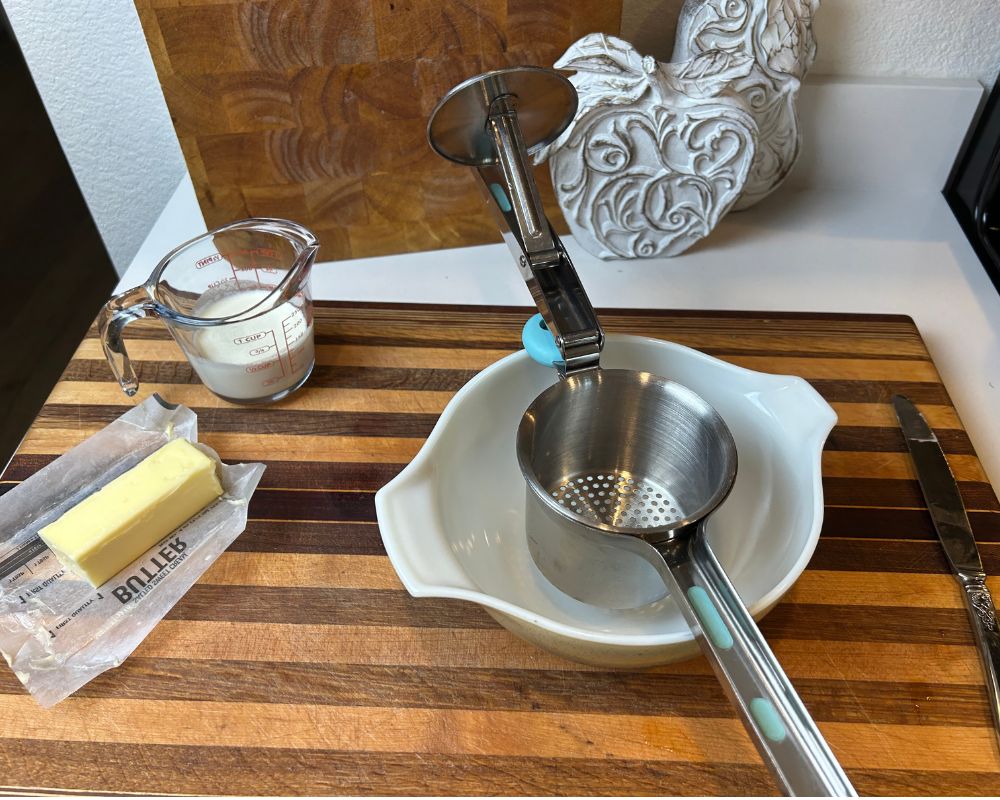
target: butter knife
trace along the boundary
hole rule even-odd
[[[982,662],[995,731],[1000,743],[1000,687],[997,682],[1000,671],[1000,635],[994,603],[986,584],[986,576],[957,483],[936,437],[923,416],[911,401],[900,395],[894,395],[892,401],[917,473],[918,480],[935,528],[953,573],[961,589],[972,626],[974,637]]]

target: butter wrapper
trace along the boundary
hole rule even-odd
[[[263,463],[224,465],[213,450],[197,442],[197,416],[188,407],[170,405],[155,394],[0,497],[0,651],[19,679],[40,704],[47,707],[57,703],[106,670],[120,665],[247,525],[248,502],[264,471]],[[186,438],[218,462],[218,472],[224,495],[160,541],[134,562],[97,589],[63,566],[37,535],[40,529],[174,438]]]

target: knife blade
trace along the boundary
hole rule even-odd
[[[902,395],[895,395],[892,400],[906,443],[913,460],[918,480],[940,542],[962,592],[983,667],[995,730],[1000,745],[1000,630],[992,597],[986,585],[986,576],[960,491],[937,438],[921,413],[911,401]]]

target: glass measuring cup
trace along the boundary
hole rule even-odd
[[[122,339],[123,328],[136,319],[153,317],[162,320],[205,386],[218,396],[233,403],[257,404],[280,400],[299,388],[310,375],[315,363],[312,298],[308,279],[319,246],[314,236],[302,226],[284,219],[253,218],[222,226],[176,247],[161,260],[145,283],[112,298],[99,313],[98,325],[104,351],[112,370],[127,395],[134,396],[140,384]]]

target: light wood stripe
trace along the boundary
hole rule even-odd
[[[845,426],[880,427],[893,428],[899,424],[892,406],[888,403],[857,403],[835,402],[830,404],[838,416],[838,424]],[[933,428],[953,429],[964,429],[953,407],[934,404],[920,404],[920,410]]]
[[[280,436],[276,435],[215,432],[202,428],[199,439],[221,453],[230,461],[254,461],[265,457],[277,461],[342,461],[404,464],[409,462],[422,446],[424,440],[417,438],[342,437],[311,435]],[[915,480],[916,476],[907,453],[828,451],[822,454],[822,470],[826,477],[849,478],[891,478]],[[63,453],[99,430],[97,426],[83,426],[76,429],[35,427],[30,430],[18,452],[28,455]],[[949,455],[948,460],[957,479],[963,481],[987,481],[986,476],[976,456]]]
[[[734,354],[724,356],[723,360],[748,369],[781,374],[796,375],[809,379],[876,380],[940,382],[936,370],[931,362],[890,359],[860,359],[821,357],[790,357]],[[447,349],[436,347],[399,347],[340,345],[322,345],[316,347],[318,364],[333,366],[350,366],[467,369],[481,369],[513,351],[497,349]],[[181,361],[185,358],[174,341],[139,339],[128,343],[130,356],[135,361]],[[101,360],[105,358],[99,342],[85,339],[76,353],[75,358]]]
[[[782,602],[817,604],[925,608],[964,608],[961,591],[952,575],[936,575],[920,573],[848,572],[806,570],[785,596]],[[993,594],[1000,594],[1000,577],[992,576],[986,581]]]
[[[455,393],[447,391],[365,390],[345,388],[307,388],[282,402],[282,410],[303,411],[360,411],[414,413],[440,413]],[[58,404],[95,404],[123,407],[123,412],[155,393],[174,402],[201,408],[236,408],[240,407],[218,397],[201,384],[169,384],[143,383],[137,396],[129,399],[115,382],[107,381],[64,381],[56,384],[47,402]],[[831,404],[838,416],[838,424],[846,426],[871,427],[893,427],[899,424],[890,404],[836,402]],[[920,407],[932,427],[947,429],[963,429],[953,408],[947,406],[927,404]]]
[[[873,452],[825,451],[822,455],[822,473],[824,477],[835,478],[907,479],[916,481],[916,475],[910,455],[906,452]],[[989,482],[977,456],[948,454],[947,459],[957,480]]]
[[[263,586],[377,589],[404,589],[387,556],[228,552],[221,555],[200,580],[201,584]]]
[[[344,388],[328,389],[307,387],[281,402],[282,411],[384,412],[393,413],[441,413],[454,393],[442,391],[370,390]],[[62,381],[55,386],[47,401],[52,404],[122,406],[122,413],[156,393],[168,401],[198,408],[245,408],[219,398],[201,384],[170,384],[142,383],[138,394],[134,398],[127,397],[116,383],[92,381]]]
[[[282,587],[287,586],[326,588],[379,589],[404,590],[388,558],[384,556],[232,552],[223,554],[201,579],[202,584]],[[925,608],[964,608],[961,592],[951,575],[807,570],[798,579],[782,600],[787,603]],[[1000,577],[991,577],[987,583],[995,595],[1000,596]]]
[[[424,441],[418,438],[355,437],[341,436],[299,435],[294,436],[214,432],[202,429],[199,433],[199,440],[222,454],[228,461],[256,461],[262,459],[286,461],[332,461],[405,464],[412,460]],[[26,454],[61,454],[100,430],[100,426],[82,426],[75,429],[32,427],[18,452]]]
[[[868,359],[794,357],[788,358],[756,355],[752,356],[736,355],[723,357],[726,361],[751,370],[799,376],[808,379],[862,380],[869,381],[923,381],[938,383],[940,379],[935,368],[930,362]]]
[[[563,713],[539,714],[519,711],[317,706],[261,703],[214,703],[169,700],[157,701],[71,699],[43,713],[29,697],[0,695],[0,713],[5,719],[6,736],[57,741],[96,741],[183,745],[219,746],[219,730],[224,727],[226,746],[295,749],[321,749],[376,752],[413,752],[561,758],[611,758],[702,763],[760,763],[757,755],[737,720]],[[984,771],[998,769],[992,730],[982,728],[824,723],[819,725],[844,767]],[[925,749],[928,740],[936,742],[932,752]]]

